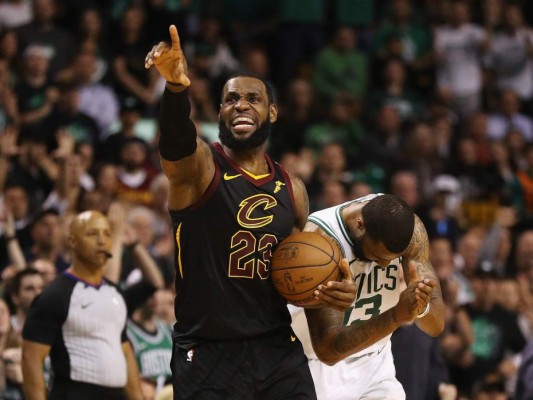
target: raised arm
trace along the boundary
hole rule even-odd
[[[162,289],[165,284],[163,276],[156,262],[145,246],[138,241],[136,233],[133,227],[126,225],[124,232],[124,239],[125,245],[131,249],[137,266],[142,273],[143,281],[151,285],[156,289]]]
[[[11,126],[7,126],[2,133],[0,131],[0,193],[3,193],[6,180],[10,167],[10,158],[20,153],[20,149],[17,145],[17,142],[19,134],[18,130]]]
[[[107,262],[103,271],[105,278],[118,285],[120,282],[120,278],[122,270],[123,248],[123,236],[126,222],[126,212],[123,205],[119,202],[113,202],[108,209],[107,217],[111,225],[111,236],[112,242],[111,253],[112,257]]]
[[[417,319],[416,322],[419,328],[431,336],[438,336],[443,332],[445,321],[445,309],[439,280],[429,260],[429,244],[427,232],[420,218],[416,215],[413,237],[409,246],[402,258],[402,262],[405,278],[407,283],[414,281],[422,281],[426,282],[433,288],[431,294],[429,305],[429,312],[422,318]],[[415,263],[416,269],[409,268],[409,263]],[[412,276],[415,272],[416,270],[416,276]]]
[[[190,117],[191,110],[187,90],[191,83],[188,77],[187,66],[176,27],[172,24],[169,29],[172,45],[162,42],[152,48],[145,60],[145,65],[147,69],[154,65],[161,76],[167,81],[166,88],[161,101],[159,118],[160,130],[159,150],[162,167],[170,182],[169,209],[182,209],[188,207],[200,198],[213,178],[215,170],[211,152],[207,144],[197,136],[194,124]]]
[[[3,211],[0,206],[0,220],[3,224],[4,228],[4,240],[6,241],[7,253],[13,269],[11,272],[13,274],[26,268],[27,263],[16,235],[15,223],[13,214],[6,204],[4,204]],[[5,268],[1,276],[4,278]]]

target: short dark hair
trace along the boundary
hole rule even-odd
[[[36,225],[47,216],[50,215],[54,215],[58,217],[60,217],[60,215],[59,211],[55,208],[51,207],[51,208],[42,209],[38,211],[36,215],[33,218],[30,224],[32,228]]]
[[[21,270],[16,273],[12,279],[11,284],[12,294],[16,294],[15,295],[19,293],[21,287],[22,281],[26,276],[30,276],[41,275],[41,273],[37,270],[31,267]]]
[[[229,80],[236,78],[244,77],[253,78],[258,80],[262,82],[265,86],[269,103],[269,105],[276,103],[273,86],[266,80],[258,75],[251,73],[245,72],[237,73],[232,75],[226,80],[222,89],[221,98],[223,98],[223,92],[226,85]]]
[[[21,287],[22,281],[26,276],[41,275],[41,273],[32,267],[28,267],[18,272],[10,279],[6,283],[3,298],[12,314],[16,313],[16,307],[13,302],[12,297],[14,295],[18,295]]]
[[[383,243],[388,250],[394,253],[401,253],[407,248],[411,240],[414,229],[415,216],[413,210],[407,203],[397,196],[388,194],[375,197],[362,207],[362,214],[365,232],[372,240]]]
[[[122,152],[124,148],[125,148],[131,144],[137,144],[141,146],[144,151],[148,154],[149,154],[149,144],[143,139],[139,137],[135,136],[134,137],[130,137],[124,140],[120,146],[120,147],[119,151]]]

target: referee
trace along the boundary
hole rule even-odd
[[[43,361],[49,354],[52,363],[53,377],[48,399],[59,400],[106,400],[141,399],[138,368],[130,345],[127,339],[125,330],[127,313],[125,301],[116,286],[103,278],[103,268],[110,256],[111,234],[108,219],[99,212],[87,211],[78,215],[71,223],[68,240],[72,253],[72,266],[48,285],[32,304],[23,329],[23,348],[22,363],[24,380],[23,387],[26,400],[43,400],[47,398],[43,369]]]

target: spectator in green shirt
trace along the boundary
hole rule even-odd
[[[347,27],[339,27],[336,31],[333,38],[332,44],[323,49],[318,55],[313,72],[313,84],[317,92],[325,101],[330,102],[339,94],[348,94],[359,98],[365,95],[367,87],[369,74],[368,67],[368,59],[366,55],[361,53],[357,50],[357,37],[354,29]]]
[[[355,100],[345,95],[338,95],[329,107],[329,111],[326,119],[322,122],[317,123],[310,126],[305,133],[304,138],[304,145],[312,151],[316,157],[323,149],[323,147],[331,143],[337,143],[342,145],[347,155],[351,160],[355,160],[357,154],[358,146],[364,136],[363,128],[357,119],[354,111],[357,104]]]
[[[407,73],[405,65],[402,59],[394,57],[387,60],[382,68],[382,82],[379,87],[373,90],[370,99],[370,112],[373,116],[384,105],[390,105],[395,108],[402,122],[412,121],[421,115],[421,106],[417,93],[410,89],[407,83]]]
[[[391,6],[391,17],[382,22],[378,27],[375,34],[375,50],[378,52],[384,49],[389,38],[392,36],[400,37],[403,44],[402,58],[408,63],[413,63],[428,53],[431,48],[431,36],[429,30],[423,26],[415,23],[410,0],[393,0]]]

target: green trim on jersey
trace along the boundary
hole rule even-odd
[[[155,334],[151,334],[143,329],[130,319],[127,323],[127,335],[131,342],[141,375],[144,377],[156,379],[162,376],[166,378],[171,376],[170,364],[170,360],[172,352],[172,336],[166,325],[160,321],[156,321],[157,331]]]
[[[315,216],[309,216],[308,220],[314,223],[322,229],[331,237],[334,239],[340,249],[342,253],[343,258],[346,258],[346,256],[344,248],[341,242],[336,234],[321,220]]]
[[[346,226],[343,219],[342,220],[341,212],[344,208],[349,206],[351,203],[341,207],[340,207],[335,211],[337,222],[345,239],[350,245],[353,249],[354,245],[354,244],[349,234]]]

